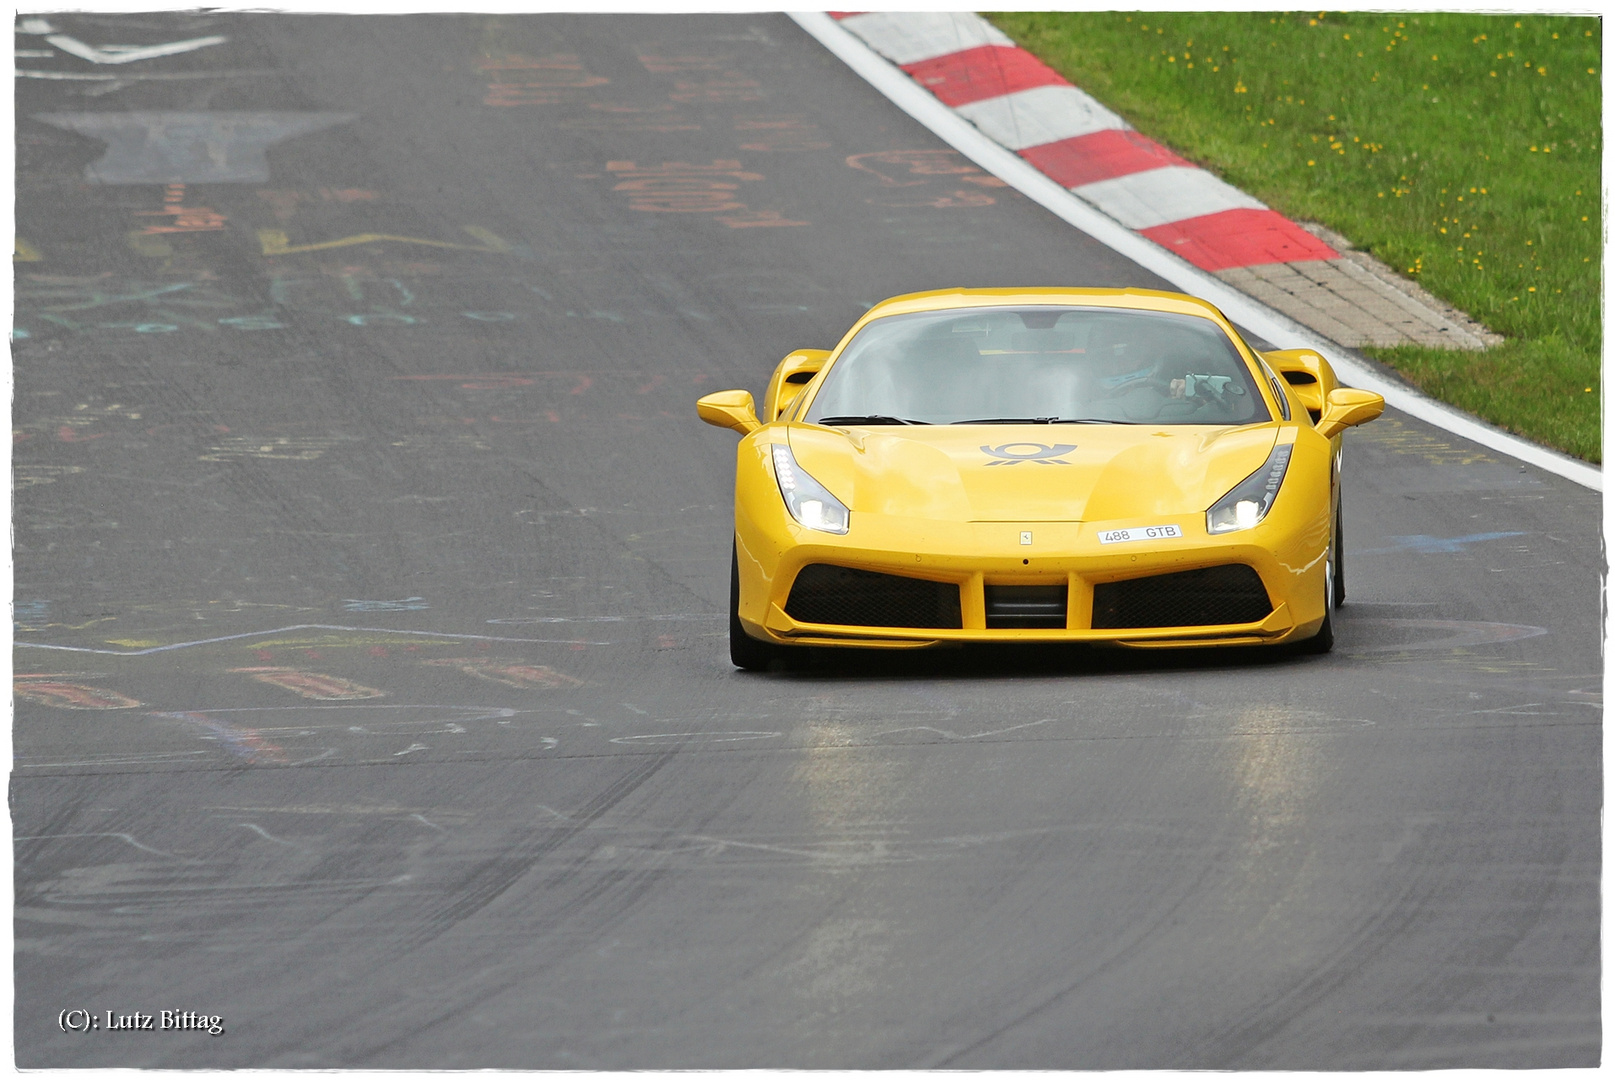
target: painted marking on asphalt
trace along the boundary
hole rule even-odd
[[[123,64],[193,51],[227,42],[227,37],[218,35],[146,46],[114,45],[92,46],[66,34],[52,34],[45,37],[46,41],[65,52],[100,65]]]
[[[118,656],[141,656],[175,650],[304,630],[340,631],[346,634],[369,634],[434,637],[449,640],[463,640],[533,644],[609,645],[613,642],[572,639],[532,639],[383,628],[359,627],[323,624],[297,624],[278,628],[208,638],[134,650],[117,650],[36,642],[14,642],[14,648],[35,648]],[[359,645],[372,644],[370,640],[361,640],[351,643]]]
[[[510,659],[473,657],[469,658],[444,658],[421,661],[424,666],[450,667],[472,676],[519,689],[569,689],[584,685],[581,680],[548,667]]]
[[[14,677],[14,696],[27,701],[56,708],[75,710],[113,710],[140,707],[141,702],[106,689],[61,681],[49,676],[18,675]]]
[[[395,601],[343,599],[344,610],[359,612],[401,611],[426,610],[431,606],[418,596]]]
[[[219,720],[197,711],[150,713],[151,717],[180,720],[210,733],[203,737],[219,740],[231,754],[248,761],[285,764],[285,756],[282,748],[264,738],[257,729],[242,727]]]
[[[246,458],[282,461],[310,461],[318,459],[324,452],[351,439],[345,436],[261,437],[246,435],[233,435],[225,438],[217,445],[210,447],[209,452],[198,456],[199,461],[238,461]]]
[[[56,81],[75,81],[98,82],[105,85],[85,92],[90,96],[110,93],[133,83],[155,81],[177,81],[282,76],[283,72],[270,69],[213,70],[188,72],[142,73],[130,72],[108,73],[72,72],[19,69],[14,72],[16,77]]]
[[[248,822],[240,822],[237,827],[246,828],[256,833],[261,837],[274,843],[284,846],[307,851],[307,845],[291,842],[274,836],[256,824]]]
[[[356,700],[385,696],[385,692],[339,677],[287,668],[269,667],[245,667],[228,669],[234,673],[249,674],[257,681],[289,690],[304,697],[319,700]]]
[[[270,175],[266,152],[270,145],[354,120],[358,114],[330,112],[224,112],[139,111],[104,113],[78,112],[34,114],[36,120],[108,143],[104,156],[85,167],[85,178],[102,184],[266,182]]]
[[[782,737],[782,732],[736,731],[738,732],[706,732],[664,733],[617,737],[608,741],[617,744],[676,742],[682,744],[698,744],[733,742]]]
[[[1004,728],[970,734],[963,734],[927,725],[923,725],[884,730],[874,733],[871,738],[880,738],[886,736],[914,732],[929,732],[954,741],[985,739],[1021,730],[1058,722],[1062,718],[1045,718],[1035,721],[1011,726]]]
[[[151,224],[140,230],[136,235],[143,236],[178,233],[190,233],[223,230],[228,220],[226,216],[206,207],[187,207],[183,205],[185,184],[173,183],[166,186],[163,210],[136,211],[134,216],[164,216],[173,219],[169,224]]]
[[[399,235],[366,233],[332,240],[292,246],[287,232],[274,229],[259,229],[257,233],[263,255],[268,256],[303,253],[382,242],[404,243],[459,250],[464,250],[507,255],[513,251],[512,246],[489,230],[475,225],[461,227],[464,231],[483,242],[479,245],[473,245]]]
[[[809,222],[788,218],[778,210],[754,210],[737,196],[740,184],[761,181],[764,175],[743,168],[738,160],[716,159],[706,165],[683,162],[667,162],[654,166],[639,166],[634,161],[619,160],[606,162],[605,170],[616,182],[611,190],[627,193],[630,210],[642,212],[675,213],[710,213],[730,228],[805,226]]]
[[[498,107],[559,104],[576,100],[579,91],[609,84],[609,78],[589,73],[576,54],[557,54],[536,58],[513,54],[478,60],[477,67],[484,72],[515,71],[522,73],[511,80],[497,78],[490,83],[483,104]]]
[[[826,149],[831,146],[816,124],[807,122],[799,115],[785,116],[755,116],[734,118],[733,129],[749,140],[740,144],[740,149],[758,152],[802,152]]]
[[[977,188],[1004,187],[1003,182],[961,159],[954,150],[892,150],[852,155],[844,160],[848,166],[876,177],[882,188],[912,189],[926,186],[937,180],[946,185],[967,184]],[[944,194],[932,189],[869,197],[864,201],[875,206],[953,208],[995,205],[996,199],[983,191],[957,188]]]
[[[77,833],[30,835],[13,837],[16,842],[77,838],[112,838],[119,839],[142,851],[169,858],[179,858],[180,856],[145,845],[128,833],[116,832],[81,832]]]

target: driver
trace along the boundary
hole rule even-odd
[[[1162,378],[1163,359],[1167,354],[1159,327],[1151,326],[1146,320],[1135,318],[1109,319],[1093,328],[1085,350],[1096,388],[1101,396],[1118,396],[1143,388],[1171,392],[1174,397],[1182,397],[1183,379]]]

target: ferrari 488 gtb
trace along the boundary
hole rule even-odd
[[[833,350],[794,351],[777,365],[759,415],[749,392],[710,394],[697,404],[703,420],[739,431],[731,592],[731,657],[740,668],[760,668],[802,646],[904,648],[963,642],[1093,642],[1140,647],[1287,644],[1324,652],[1332,645],[1331,609],[1344,599],[1341,432],[1380,415],[1379,395],[1339,386],[1325,358],[1306,349],[1257,353],[1213,305],[1189,296],[1155,291],[1051,288],[938,291],[895,298],[870,308]]]

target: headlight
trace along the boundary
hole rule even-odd
[[[1275,447],[1262,467],[1237,485],[1206,512],[1206,527],[1209,534],[1217,534],[1251,528],[1261,522],[1270,510],[1285,475],[1292,450],[1292,444],[1282,443]]]
[[[776,443],[772,448],[775,475],[786,505],[797,522],[807,528],[837,534],[847,534],[850,514],[848,508],[797,464],[787,445]]]

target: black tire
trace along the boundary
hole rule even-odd
[[[1346,597],[1344,557],[1343,504],[1343,492],[1336,509],[1334,537],[1334,573],[1333,606],[1337,608],[1343,606]]]
[[[731,661],[736,667],[751,671],[766,671],[774,660],[783,659],[783,649],[771,643],[760,641],[746,634],[738,614],[739,596],[738,551],[732,548],[730,592],[729,640]]]
[[[1326,574],[1324,586],[1324,619],[1316,634],[1297,645],[1297,652],[1304,654],[1318,655],[1330,653],[1334,643],[1332,612],[1343,595],[1337,575],[1339,563],[1339,517],[1337,513],[1329,550],[1326,559]]]

